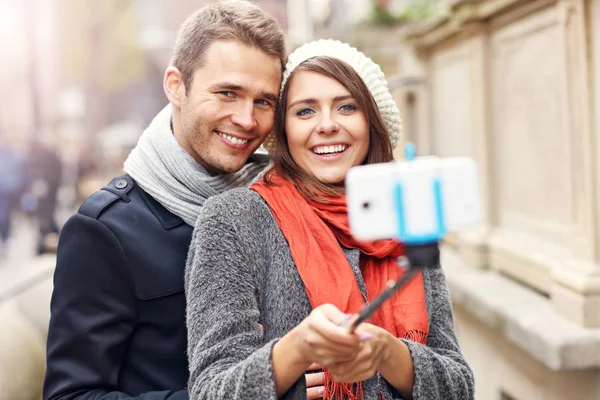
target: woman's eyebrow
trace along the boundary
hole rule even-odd
[[[288,109],[296,105],[303,103],[310,104],[314,104],[318,103],[318,100],[314,98],[306,98],[308,99],[303,99],[297,100],[289,104]],[[333,98],[333,101],[336,102],[342,101],[350,99],[354,99],[352,95],[343,95],[341,96],[337,96]]]
[[[349,95],[345,95],[343,96],[338,96],[334,98],[334,102],[345,101],[343,100],[353,99],[353,96]]]
[[[314,98],[306,98],[308,99],[303,99],[297,100],[288,105],[288,109],[296,105],[304,103],[309,104],[314,104],[318,103],[318,100]]]

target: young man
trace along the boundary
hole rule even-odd
[[[180,29],[171,66],[165,71],[164,88],[170,104],[156,116],[125,163],[126,175],[116,178],[85,201],[78,212],[63,227],[58,248],[47,350],[47,371],[44,387],[44,399],[111,399],[178,400],[187,399],[188,368],[186,350],[187,341],[185,324],[184,269],[193,226],[206,198],[234,187],[249,184],[266,165],[267,160],[253,154],[271,131],[285,56],[284,36],[274,18],[249,2],[233,1],[208,6],[189,17]]]

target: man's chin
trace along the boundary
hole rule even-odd
[[[254,152],[252,149],[245,149],[245,151],[241,152],[240,151],[233,153],[226,151],[214,151],[206,155],[204,159],[209,166],[210,169],[209,174],[213,175],[221,173],[233,173],[237,172],[244,167],[248,160]]]
[[[228,160],[224,162],[220,162],[219,164],[214,167],[218,168],[223,173],[235,173],[242,169],[246,163],[248,158],[243,158],[245,159]]]

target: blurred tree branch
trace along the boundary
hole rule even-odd
[[[412,23],[418,23],[438,16],[445,12],[446,8],[444,2],[439,0],[411,0],[407,6],[400,12],[396,13],[391,10],[391,0],[373,0],[372,5],[371,18],[369,23],[377,25],[392,25]]]

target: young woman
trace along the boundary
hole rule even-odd
[[[331,39],[308,43],[291,54],[283,78],[280,102],[275,117],[274,168],[249,189],[237,189],[207,201],[196,226],[189,254],[186,277],[189,373],[189,388],[191,399],[306,399],[304,371],[315,362],[326,372],[324,399],[473,399],[474,378],[460,351],[454,331],[452,311],[443,273],[438,264],[426,269],[374,313],[370,323],[361,323],[353,334],[340,326],[384,289],[389,279],[397,279],[402,275],[394,260],[403,253],[403,246],[394,240],[366,243],[356,241],[349,231],[343,181],[348,170],[355,165],[392,161],[392,146],[397,144],[401,121],[380,68],[356,49]]]

